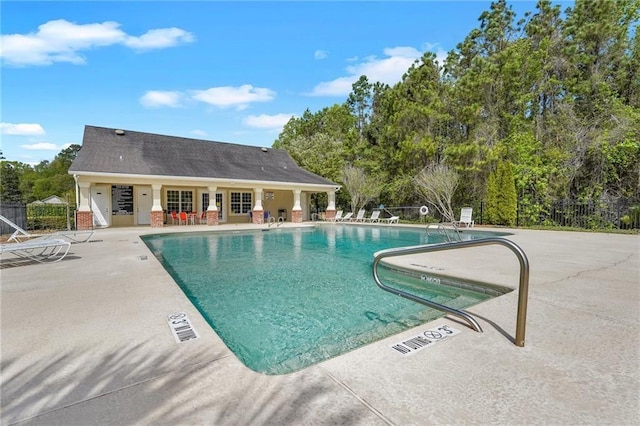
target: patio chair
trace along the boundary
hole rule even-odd
[[[47,238],[43,239],[37,238],[30,241],[0,244],[0,255],[10,253],[18,257],[44,263],[48,262],[51,263],[61,261],[68,253],[72,242],[61,239],[53,239]]]
[[[474,226],[474,221],[472,218],[472,213],[473,209],[470,207],[465,207],[461,209],[460,218],[460,219],[461,220],[452,222],[453,225],[458,227],[459,226],[464,226],[468,228]]]
[[[207,224],[207,216],[206,211],[202,211],[199,221],[200,224]]]
[[[364,209],[360,209],[357,214],[356,217],[351,219],[351,221],[356,222],[364,222],[364,216],[366,212],[366,210]]]
[[[374,223],[375,222],[379,222],[379,220],[380,210],[374,210],[369,218],[364,218],[364,222]]]
[[[353,214],[352,212],[347,212],[346,215],[339,220],[336,221],[338,222],[342,222],[351,221]]]
[[[92,230],[80,231],[75,231],[71,230],[67,231],[62,230],[47,234],[33,234],[23,229],[13,222],[0,214],[0,219],[15,230],[13,234],[9,237],[7,241],[25,242],[34,239],[44,239],[60,237],[71,242],[80,243],[88,241],[94,234],[96,232]]]
[[[187,225],[188,223],[188,217],[186,212],[182,212],[182,210],[179,214],[179,224],[185,223],[183,224]]]
[[[171,212],[172,225],[175,225],[176,223],[180,224],[180,220],[175,210]]]
[[[338,210],[336,213],[335,217],[332,219],[330,219],[330,222],[335,222],[340,221],[342,220],[343,210]]]

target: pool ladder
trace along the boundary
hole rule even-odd
[[[461,319],[477,332],[482,332],[481,327],[473,317],[467,313],[388,286],[382,283],[378,274],[378,265],[382,259],[390,257],[433,252],[491,245],[501,245],[510,249],[517,256],[520,266],[518,304],[515,341],[515,346],[524,347],[525,339],[526,315],[528,298],[529,264],[526,255],[520,247],[511,241],[503,238],[492,237],[483,239],[464,241],[459,241],[436,244],[399,248],[386,249],[376,253],[372,267],[374,280],[379,287],[386,291],[433,308],[445,312]]]
[[[276,220],[274,216],[270,216],[268,220],[268,227],[270,228],[272,224],[276,224],[277,228],[278,227],[284,223],[284,218],[281,216],[279,217],[277,221]]]
[[[430,235],[430,230],[435,229],[437,232],[437,234],[444,236],[448,242],[458,241],[462,241],[458,227],[454,224],[452,224],[452,231],[455,231],[455,234],[453,234],[453,239],[450,234],[449,230],[444,224],[440,223],[436,223],[427,225],[426,230],[427,235]]]

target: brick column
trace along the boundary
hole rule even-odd
[[[336,211],[334,208],[333,210],[327,209],[325,212],[325,220],[330,221],[334,219],[336,215]]]
[[[292,223],[301,223],[303,222],[302,217],[302,211],[300,210],[293,210],[291,213],[292,218],[291,219]]]
[[[90,211],[76,211],[76,230],[93,230],[93,213]]]
[[[162,211],[151,211],[150,219],[152,228],[162,228],[164,225],[164,212]]]
[[[219,220],[218,211],[216,210],[207,210],[206,214],[207,220],[207,224],[208,226],[212,226],[219,225]]]
[[[253,210],[252,213],[252,219],[253,217],[252,223],[257,224],[263,224],[264,222],[264,211],[262,210]]]

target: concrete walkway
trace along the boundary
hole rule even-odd
[[[90,243],[74,244],[68,257],[59,263],[18,265],[4,255],[1,264],[1,425],[331,425],[522,424],[550,424],[635,425],[640,415],[640,235],[519,230],[509,237],[527,253],[531,271],[525,348],[514,346],[517,290],[468,309],[485,331],[479,334],[452,318],[442,318],[289,375],[269,376],[250,371],[230,352],[143,243],[138,235],[158,232],[149,228],[99,229]],[[510,251],[501,247],[487,247],[419,257],[410,261],[415,267],[467,274],[481,280],[517,287],[518,263]],[[445,323],[461,333],[406,357],[391,349],[391,345]],[[185,311],[201,338],[177,345],[167,326],[167,314]],[[162,232],[212,230],[203,226],[165,228]],[[241,229],[227,224],[219,229]]]

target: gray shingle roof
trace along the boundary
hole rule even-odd
[[[298,166],[289,154],[284,150],[269,148],[265,152],[263,148],[257,147],[169,136],[125,130],[123,135],[116,134],[116,129],[91,126],[85,126],[82,146],[68,173],[116,173],[120,174],[188,177],[299,183],[337,186],[333,182],[305,170]]]

